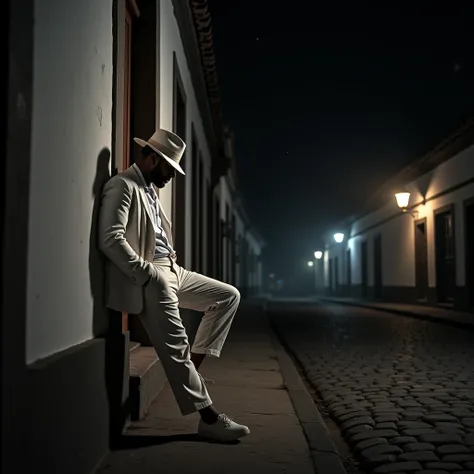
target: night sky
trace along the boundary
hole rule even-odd
[[[469,2],[443,2],[444,9],[436,9],[433,2],[417,9],[412,6],[403,9],[398,1],[374,8],[362,8],[354,1],[324,3],[299,0],[284,2],[257,0],[210,0],[224,119],[235,132],[238,176],[251,218],[267,242],[265,253],[266,272],[272,271],[287,279],[301,271],[301,263],[311,258],[319,243],[320,234],[363,206],[366,201],[391,175],[431,148],[461,125],[474,109],[474,57],[473,7],[461,6]]]

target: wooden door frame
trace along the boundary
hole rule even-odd
[[[131,152],[131,142],[130,138],[131,132],[131,95],[132,91],[131,84],[131,75],[133,32],[133,21],[141,15],[135,0],[125,0],[125,14],[123,26],[124,32],[124,72],[123,95],[123,108],[122,112],[123,116],[122,129],[122,143],[123,147],[122,152],[122,171],[126,169],[130,166]],[[122,311],[122,333],[127,332],[129,328],[128,313]]]

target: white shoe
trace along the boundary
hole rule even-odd
[[[198,434],[204,438],[210,439],[215,441],[226,442],[234,441],[251,433],[248,427],[234,422],[226,414],[219,414],[216,422],[212,424],[207,424],[200,420],[198,428]]]

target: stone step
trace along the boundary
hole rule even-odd
[[[150,406],[155,399],[164,387],[167,380],[161,363],[159,360],[153,347],[148,347],[136,346],[130,353],[130,384],[129,388],[130,406],[130,413],[131,421],[137,421],[144,418]]]
[[[141,344],[138,342],[130,341],[129,345],[129,349],[130,353],[134,351],[135,349],[139,348]]]

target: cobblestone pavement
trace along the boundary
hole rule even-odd
[[[268,313],[276,331],[301,364],[309,381],[318,392],[331,418],[336,421],[355,456],[367,473],[379,474],[388,473],[459,474],[474,473],[474,332],[448,327],[441,324],[388,314],[367,309],[335,305],[303,305],[269,304]]]

